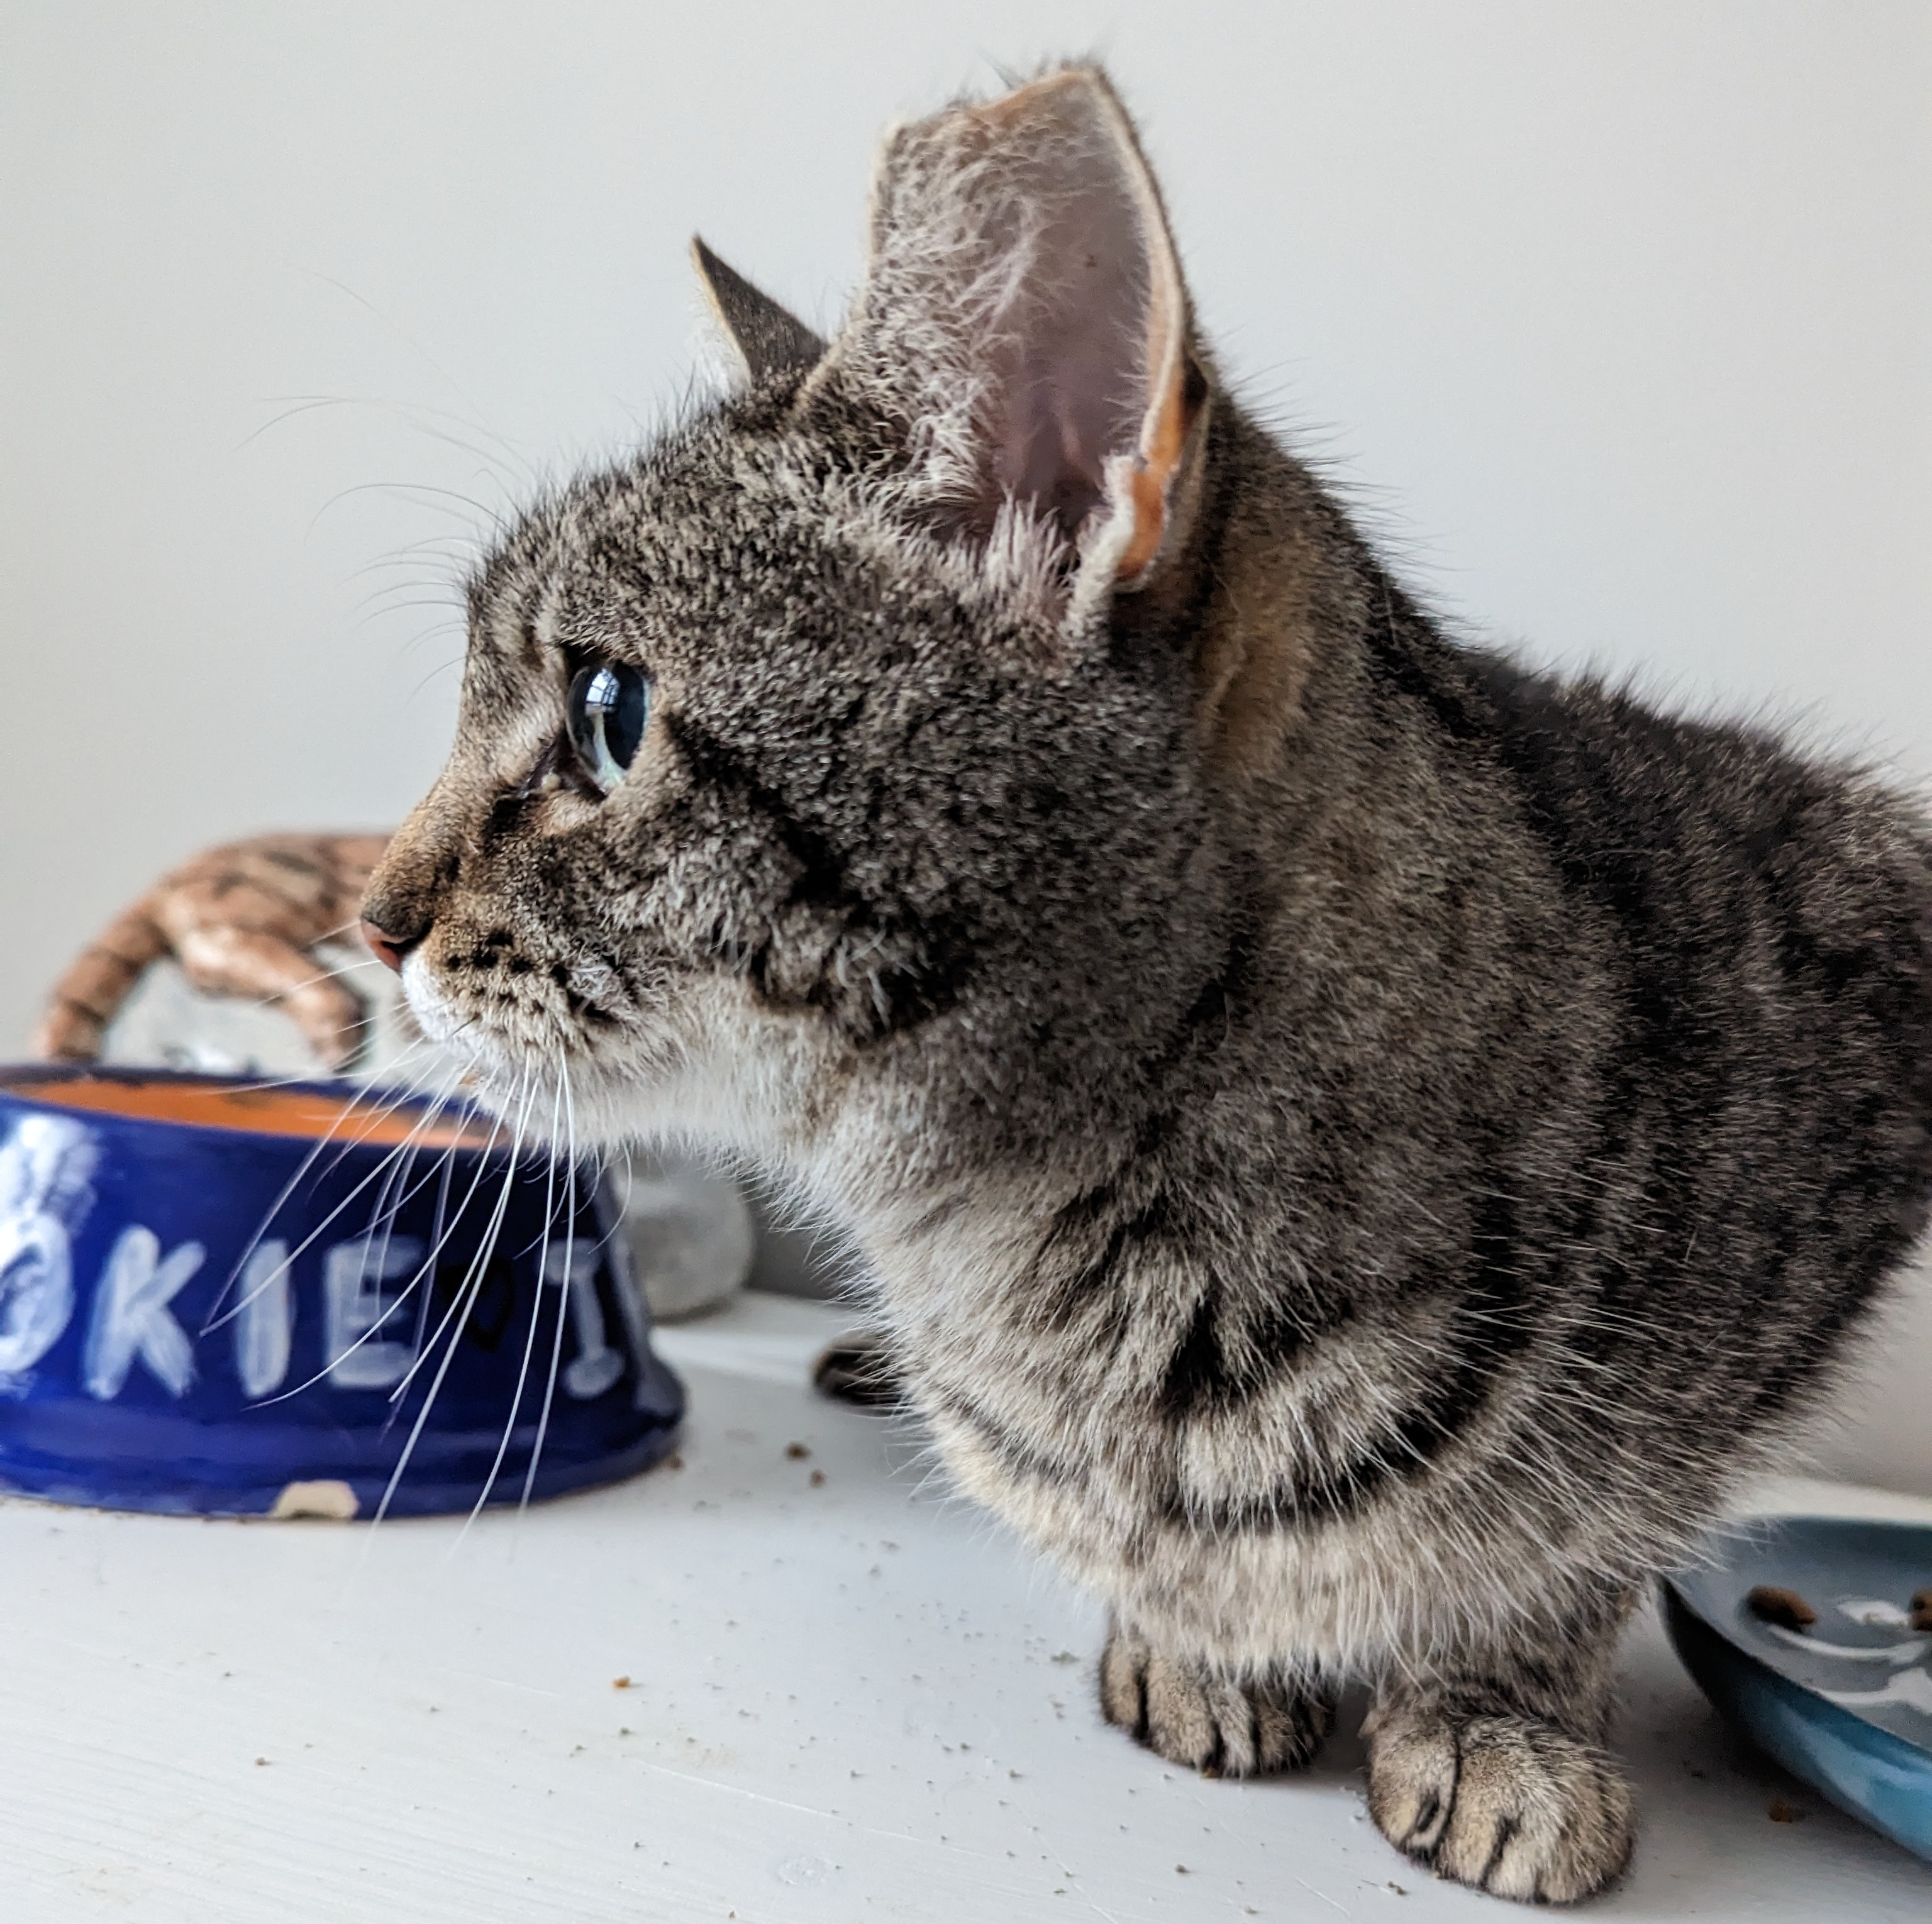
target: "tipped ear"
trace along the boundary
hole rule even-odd
[[[825,352],[826,343],[808,327],[716,256],[700,237],[693,236],[692,253],[700,282],[721,327],[741,359],[748,376],[754,382],[778,373],[804,372],[816,364]]]
[[[957,526],[987,539],[1008,502],[1077,548],[1083,575],[1099,570],[1112,586],[1139,586],[1175,544],[1207,385],[1190,349],[1189,303],[1157,190],[1118,98],[1099,72],[1075,69],[1048,76],[992,103],[956,107],[888,136],[875,188],[871,265],[853,320],[835,355],[842,375],[903,421],[931,486]]]

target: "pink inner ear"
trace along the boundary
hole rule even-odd
[[[1183,388],[1186,301],[1156,190],[1118,102],[1097,73],[1059,72],[987,106],[957,107],[898,131],[887,143],[875,196],[872,268],[853,322],[818,377],[877,394],[904,424],[932,481],[934,518],[956,534],[989,536],[1007,500],[1033,511],[1085,555],[1097,530],[1119,579],[1138,578],[1161,547],[1170,488],[1186,441]]]
[[[1147,274],[1144,237],[1117,171],[1108,168],[1082,184],[1084,191],[1035,237],[1034,256],[992,355],[991,387],[1002,415],[991,427],[990,469],[997,486],[1040,505],[1071,538],[1105,497],[1108,459],[1136,450],[1146,403]]]

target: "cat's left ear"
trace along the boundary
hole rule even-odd
[[[998,547],[1000,517],[1015,510],[1073,546],[1084,589],[1144,586],[1185,537],[1209,390],[1191,338],[1190,304],[1157,188],[1118,97],[1100,71],[1078,67],[1052,73],[992,103],[956,106],[888,136],[875,184],[871,262],[853,318],[817,379],[837,382],[898,421],[914,451],[916,482],[941,523]]]
[[[809,328],[728,265],[699,236],[692,237],[693,260],[716,319],[742,361],[747,376],[754,383],[772,375],[806,372],[824,356],[826,343]]]

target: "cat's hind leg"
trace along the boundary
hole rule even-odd
[[[1573,1902],[1603,1889],[1628,1863],[1633,1833],[1630,1792],[1624,1776],[1605,1747],[1611,1707],[1611,1664],[1624,1610],[1619,1599],[1570,1624],[1523,1634],[1506,1650],[1425,1679],[1388,1683],[1382,1690],[1364,1728],[1369,1748],[1370,1814],[1390,1842],[1442,1876],[1503,1896],[1531,1902]]]
[[[1106,1719],[1166,1759],[1215,1777],[1269,1775],[1302,1768],[1312,1761],[1334,1722],[1334,1699],[1287,1673],[1246,1677],[1217,1671],[1202,1662],[1159,1652],[1140,1636],[1115,1626],[1111,1633],[1099,1668],[1100,1708]]]

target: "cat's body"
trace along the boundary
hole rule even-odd
[[[1301,763],[1260,846],[1221,849],[1220,968],[1205,969],[1157,1065],[1115,1119],[1002,1192],[892,1210],[869,1239],[902,1368],[958,1475],[1149,1635],[1238,1668],[1295,1659],[1342,1671],[1418,1663],[1568,1615],[1666,1561],[1811,1410],[1846,1329],[1908,1251],[1925,1216],[1932,1049],[1924,963],[1926,842],[1889,802],[1738,735],[1663,721],[1598,690],[1560,691],[1465,654],[1371,605],[1363,631],[1310,677]],[[1383,755],[1405,736],[1406,794],[1391,793]]]
[[[773,1161],[855,1227],[903,1380],[960,1481],[1112,1607],[1102,1706],[1166,1756],[1234,1772],[1304,1761],[1344,1674],[1372,1678],[1371,1808],[1390,1838],[1448,1874],[1515,1896],[1580,1896],[1616,1874],[1628,1848],[1628,1794],[1603,1752],[1615,1635],[1635,1593],[1811,1410],[1858,1316],[1918,1233],[1932,1172],[1932,835],[1905,801],[1756,734],[1666,721],[1598,688],[1562,688],[1444,640],[1399,592],[1319,487],[1221,393],[1196,348],[1151,184],[1105,87],[1076,73],[902,131],[886,151],[867,289],[831,349],[713,271],[754,377],[743,394],[532,514],[478,580],[460,738],[442,781],[392,847],[368,900],[425,1026],[467,1049],[510,1101],[568,1067],[576,1114],[608,1131],[683,1128]],[[599,662],[650,676],[652,718],[626,775],[598,782],[572,745],[567,704]]]

